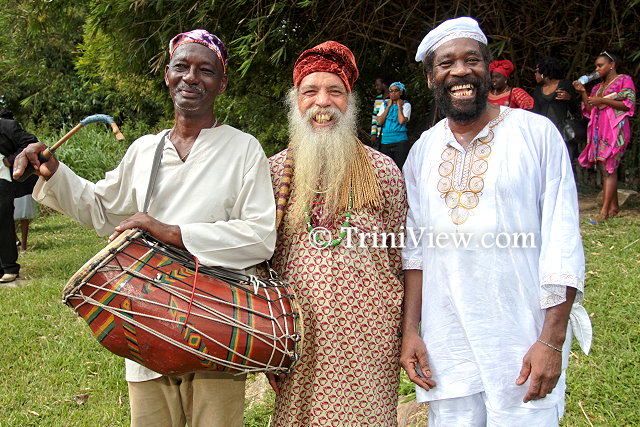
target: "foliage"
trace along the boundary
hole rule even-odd
[[[219,35],[230,47],[230,87],[224,100],[218,106],[218,113],[227,121],[257,136],[271,153],[286,144],[285,115],[280,103],[291,82],[291,69],[296,57],[306,48],[328,39],[344,43],[354,51],[362,75],[356,89],[360,93],[362,109],[361,128],[366,131],[373,79],[381,72],[407,83],[414,111],[409,131],[415,139],[430,123],[428,116],[430,98],[421,69],[413,59],[417,45],[426,32],[444,19],[467,14],[476,17],[489,37],[494,56],[511,58],[517,69],[511,83],[530,89],[534,87],[533,71],[536,61],[543,56],[554,55],[564,63],[568,77],[572,78],[593,68],[594,55],[611,43],[622,47],[629,61],[627,69],[636,73],[640,70],[640,41],[631,35],[639,31],[640,23],[637,0],[560,2],[556,0],[537,2],[535,6],[517,1],[419,2],[406,0],[390,1],[288,1],[284,0],[212,2],[201,0],[175,2],[151,0],[96,0],[89,13],[88,24],[93,31],[110,35],[114,48],[108,54],[101,48],[96,59],[85,64],[88,70],[102,58],[113,54],[124,60],[101,62],[101,74],[118,75],[126,63],[128,72],[146,78],[153,73],[158,81],[167,58],[166,43],[175,33],[193,28],[207,28]],[[95,41],[86,37],[84,45],[89,50]],[[634,171],[639,160],[636,155],[629,169]]]
[[[84,4],[66,0],[47,2],[32,0],[16,1],[2,0],[2,7],[0,11],[0,41],[3,47],[3,54],[0,58],[0,91],[3,105],[12,109],[16,114],[28,117],[31,121],[40,122],[45,116],[48,121],[59,125],[93,107],[99,100],[88,95],[74,71],[73,50],[82,37],[81,29],[87,10]]]
[[[145,124],[134,125],[124,125],[121,130],[126,137],[126,141],[117,141],[113,135],[109,126],[102,124],[93,124],[81,130],[75,135],[56,152],[58,159],[64,163],[82,177],[94,182],[104,177],[105,172],[113,169],[119,163],[130,143],[138,137],[150,132]],[[52,139],[51,144],[63,136],[69,129],[65,129]]]
[[[633,35],[640,33],[640,10],[638,0],[580,0],[569,2],[543,0],[533,4],[511,0],[432,2],[374,0],[345,2],[334,0],[233,0],[225,2],[202,0],[94,0],[90,2],[75,2],[71,0],[0,0],[0,39],[4,53],[0,59],[0,103],[17,110],[21,119],[38,124],[49,122],[58,128],[71,125],[87,114],[101,112],[114,116],[120,122],[142,122],[148,125],[171,118],[171,106],[163,81],[163,70],[168,58],[167,45],[170,38],[179,32],[195,28],[206,28],[219,35],[230,48],[230,87],[216,106],[219,118],[257,136],[270,155],[287,143],[286,120],[282,99],[291,82],[291,69],[296,58],[304,49],[329,39],[345,43],[355,54],[361,73],[356,89],[361,101],[361,136],[366,137],[374,78],[383,73],[406,83],[413,108],[409,129],[412,140],[430,125],[429,111],[431,99],[421,68],[413,59],[418,43],[429,29],[446,19],[463,15],[475,16],[489,37],[491,49],[496,57],[507,57],[517,65],[511,83],[529,90],[534,87],[533,69],[538,58],[551,55],[561,60],[570,79],[593,68],[594,56],[609,44],[621,47],[627,61],[626,71],[632,75],[640,73],[640,40]],[[634,150],[625,160],[626,180],[633,185],[640,185],[640,151]],[[631,146],[638,145],[638,129],[636,125]]]

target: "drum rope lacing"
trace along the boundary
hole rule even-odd
[[[236,327],[262,342],[271,346],[271,354],[267,363],[254,360],[241,354],[192,325],[188,327],[240,358],[252,362],[257,367],[251,367],[207,354],[201,352],[158,332],[131,318],[134,315],[167,322],[186,325],[185,323],[124,309],[108,306],[92,298],[100,290],[109,292],[169,309],[173,307],[120,292],[116,290],[103,288],[115,281],[120,280],[125,273],[130,276],[137,277],[148,282],[183,301],[187,300],[185,290],[156,280],[123,265],[116,259],[121,273],[99,287],[84,281],[83,285],[95,288],[94,292],[73,297],[83,300],[79,305],[88,304],[99,307],[108,312],[159,338],[201,358],[212,361],[222,366],[245,372],[256,372],[263,371],[260,366],[274,372],[288,372],[292,366],[283,368],[284,357],[278,366],[272,365],[277,349],[288,356],[295,363],[298,357],[297,352],[287,350],[286,340],[300,341],[300,334],[290,330],[288,322],[284,322],[284,330],[280,323],[273,321],[282,316],[299,317],[293,313],[287,313],[283,301],[292,295],[282,293],[280,288],[287,286],[278,285],[279,279],[266,279],[277,294],[277,299],[270,298],[265,285],[255,276],[226,271],[209,266],[206,270],[215,270],[209,275],[216,276],[230,285],[245,289],[235,282],[240,276],[245,278],[239,282],[253,285],[255,296],[280,304],[283,313],[275,316],[272,305],[269,305],[269,315],[234,304],[221,298],[201,293],[196,294],[201,298],[225,303],[230,306],[248,311],[255,315],[272,320],[272,331],[273,335],[255,330],[231,317],[217,312],[213,312],[207,307],[195,301],[196,287],[180,279],[178,281],[192,287],[187,315],[192,314],[205,319]],[[217,316],[217,318],[190,312],[193,305],[207,314]],[[133,261],[140,262],[154,270],[159,269],[124,252]],[[196,272],[199,268],[199,261],[194,257]],[[157,252],[163,252],[163,249],[151,244]],[[275,335],[277,330],[285,334],[279,338]],[[264,290],[264,297],[260,296],[259,288]],[[170,253],[171,258],[175,259],[178,254]],[[117,268],[106,265],[105,270]],[[124,313],[129,315],[125,320]]]
[[[274,367],[271,363],[276,349],[281,351],[291,357],[294,362],[298,356],[288,351],[284,342],[288,339],[299,340],[295,335],[291,335],[287,325],[284,337],[278,339],[275,335],[275,325],[272,328],[274,335],[270,335],[257,331],[230,317],[215,313],[211,313],[206,306],[196,303],[197,307],[212,314],[216,315],[221,319],[216,319],[195,313],[193,314],[205,319],[236,327],[241,330],[255,334],[254,337],[266,344],[272,344],[272,354],[268,363],[260,362],[245,356],[192,325],[188,326],[195,331],[235,355],[265,368],[270,367],[276,372],[280,367],[282,372],[288,372],[291,367],[283,367],[281,361],[280,365]],[[162,317],[139,313],[135,311],[112,307],[104,304],[87,295],[81,295],[80,299],[85,303],[98,307],[136,326],[157,337],[197,356],[214,362],[222,366],[247,372],[258,372],[263,370],[258,367],[252,369],[245,365],[218,358],[208,354],[204,354],[155,330],[148,327],[142,323],[123,314],[135,315],[147,318],[181,325],[182,321],[175,321]],[[112,293],[143,301],[168,309],[173,307],[112,290],[108,290]],[[181,294],[166,288],[173,288],[156,281],[154,285],[179,298],[186,300]],[[86,285],[95,288],[94,294],[103,289],[108,282],[101,286],[97,286],[87,282]],[[271,320],[276,318],[271,311]],[[283,331],[279,324],[279,331]],[[150,278],[146,278],[150,281],[155,282]]]
[[[183,327],[187,327],[187,323],[191,313],[191,311],[193,300],[195,293],[197,282],[198,273],[199,267],[199,261],[197,257],[193,255],[193,258],[195,262],[195,272],[192,287],[192,291],[191,296],[188,307]]]

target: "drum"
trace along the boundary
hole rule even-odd
[[[298,347],[301,343],[302,332],[298,329],[302,324],[294,295],[286,283],[276,277],[264,279],[217,267],[198,266],[189,252],[161,243],[140,230],[127,230],[85,264],[69,281],[63,290],[63,301],[87,322],[96,339],[111,352],[135,361],[160,374],[173,375],[197,371],[225,371],[237,373],[262,372],[284,373],[290,370],[298,358]]]

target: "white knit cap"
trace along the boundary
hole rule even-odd
[[[468,17],[460,17],[445,21],[428,33],[419,45],[415,59],[419,62],[423,61],[426,56],[443,44],[451,40],[459,38],[470,38],[487,45],[487,39],[475,19]]]

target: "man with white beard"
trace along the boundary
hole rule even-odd
[[[279,426],[338,425],[395,426],[398,382],[399,335],[403,287],[399,278],[401,266],[399,248],[392,247],[386,237],[401,232],[406,212],[406,197],[402,174],[391,159],[363,145],[356,137],[357,108],[352,90],[359,73],[352,52],[340,43],[328,41],[302,53],[296,62],[293,73],[294,86],[288,95],[290,132],[290,147],[270,159],[273,184],[276,195],[278,237],[273,267],[293,286],[303,314],[304,343],[300,360],[292,373],[278,378],[269,376],[277,395],[273,424]]]

